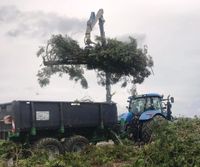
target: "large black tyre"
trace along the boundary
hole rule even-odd
[[[65,151],[72,152],[79,152],[83,150],[88,144],[89,146],[89,142],[87,138],[86,140],[86,138],[82,136],[77,135],[72,137],[71,137],[64,142],[64,145]]]
[[[36,144],[36,148],[39,149],[43,149],[49,153],[47,154],[54,155],[58,155],[63,153],[64,151],[62,145],[57,139],[51,138],[43,138],[39,140]]]
[[[161,115],[157,115],[155,116],[150,120],[143,122],[142,124],[140,136],[141,136],[141,141],[144,143],[148,143],[153,141],[154,139],[155,141],[155,131],[156,129],[161,127],[167,120],[162,116]]]

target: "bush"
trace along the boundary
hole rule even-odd
[[[6,159],[12,157],[15,163],[15,166],[19,166],[32,167],[32,166],[41,167],[47,166],[48,167],[92,167],[90,166],[99,167],[101,166],[106,167],[112,167],[116,166],[121,167],[138,167],[144,166],[149,167],[177,167],[200,166],[200,119],[197,118],[193,119],[184,118],[180,118],[175,122],[167,122],[160,127],[155,129],[156,140],[149,144],[137,146],[130,142],[125,141],[123,145],[90,146],[83,151],[79,153],[67,153],[64,155],[60,155],[53,159],[48,159],[48,155],[40,150],[34,150],[36,151],[22,149],[22,147],[11,142],[0,141],[0,165],[4,163]],[[23,153],[28,156],[27,152],[31,153],[27,158]]]

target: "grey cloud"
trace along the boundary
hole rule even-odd
[[[14,6],[5,6],[0,8],[0,25],[5,25],[9,26],[9,28],[6,32],[7,35],[13,37],[21,36],[23,35],[33,37],[42,37],[55,33],[59,33],[63,34],[70,33],[83,33],[86,27],[86,20],[82,19],[72,18],[65,16],[61,16],[55,13],[46,13],[39,11],[31,11],[27,12],[21,11]]]
[[[15,20],[15,19],[20,17],[20,13],[22,13],[14,6],[4,6],[0,8],[0,24],[7,22],[7,23],[12,21]]]
[[[197,97],[200,97],[199,87],[200,83],[200,77],[199,67],[200,61],[199,57],[200,53],[199,47],[200,39],[199,28],[200,30],[200,16],[199,11],[194,11],[191,13],[185,13],[173,15],[168,15],[170,14],[164,16],[160,15],[159,18],[154,18],[147,23],[146,27],[148,27],[145,32],[147,32],[151,51],[155,64],[154,71],[156,76],[152,77],[153,81],[151,83],[147,81],[149,88],[154,87],[155,89],[159,88],[162,90],[166,90],[174,96],[176,100],[174,106],[174,111],[176,111],[176,115],[180,114],[187,116],[193,116],[196,114],[200,115],[197,110],[200,108],[199,102],[200,98],[196,101]]]
[[[138,34],[135,33],[133,34],[125,34],[117,37],[117,39],[121,40],[122,41],[126,41],[124,42],[128,41],[130,36],[135,38],[137,40],[139,47],[143,47],[143,46],[145,43],[146,38],[146,34],[142,33],[141,34],[137,33]]]

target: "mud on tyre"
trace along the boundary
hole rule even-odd
[[[66,140],[64,143],[64,147],[66,151],[71,152],[79,152],[83,150],[88,144],[89,146],[89,142],[88,139],[85,138],[85,137],[77,135],[78,136],[69,137],[71,138],[67,139]]]
[[[142,142],[147,143],[151,142],[151,141],[155,140],[156,134],[156,132],[155,132],[157,128],[159,128],[164,125],[167,121],[164,117],[160,115],[157,115],[155,116],[151,119],[142,123],[141,134],[141,138]]]
[[[48,154],[54,155],[58,155],[63,153],[64,151],[62,145],[57,139],[51,138],[43,138],[39,140],[36,144],[36,148],[39,149],[43,149],[48,152]]]

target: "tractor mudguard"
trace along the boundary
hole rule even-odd
[[[124,113],[118,116],[118,120],[121,121],[123,120],[125,122],[130,122],[131,121],[133,117],[133,113],[131,112],[128,112]]]
[[[145,111],[144,114],[143,112],[139,118],[140,121],[146,121],[153,118],[155,115],[161,115],[165,118],[166,118],[165,115],[164,115],[158,110],[147,110],[149,111]]]

